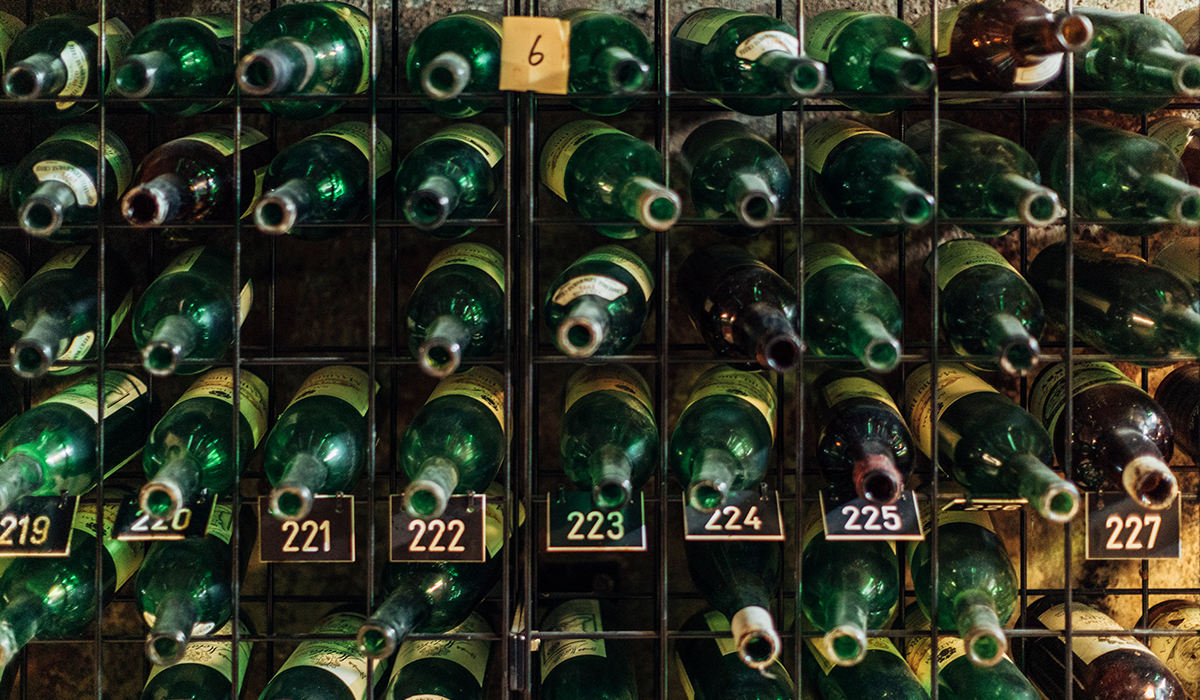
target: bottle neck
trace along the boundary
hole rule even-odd
[[[42,313],[35,320],[32,325],[11,349],[11,358],[14,371],[23,378],[34,378],[44,375],[52,364],[68,346],[70,338],[69,326],[65,319]]]
[[[698,457],[700,463],[688,486],[688,500],[690,505],[698,511],[711,513],[722,505],[734,479],[737,463],[733,455],[726,450],[715,448],[707,448]]]
[[[189,356],[195,347],[199,331],[194,321],[183,315],[171,315],[165,317],[157,324],[151,337],[142,350],[143,366],[148,372],[157,376],[169,376],[177,370],[181,361]]]
[[[421,73],[421,86],[424,92],[435,100],[445,100],[455,98],[464,91],[470,82],[472,75],[471,64],[462,56],[456,52],[448,51],[440,54],[426,64]]]
[[[923,92],[929,88],[933,81],[934,69],[931,63],[925,57],[896,46],[887,46],[876,52],[872,59],[870,69],[873,81],[886,91],[893,92]]]
[[[1114,428],[1105,432],[1104,459],[1117,467],[1120,473],[1114,478],[1134,501],[1146,509],[1159,510],[1169,507],[1178,495],[1179,489],[1176,478],[1164,460],[1156,444],[1139,430]]]
[[[72,189],[64,183],[52,180],[48,180],[41,183],[35,191],[23,201],[18,216],[23,231],[33,236],[48,238],[60,229],[64,223],[68,211],[77,206],[78,202]]]
[[[1013,28],[1013,48],[1020,54],[1027,56],[1047,56],[1062,52],[1076,52],[1085,48],[1090,44],[1093,30],[1090,20],[1083,16],[1074,14],[1054,15],[1047,14],[1021,20]]]
[[[1192,308],[1180,305],[1176,305],[1168,308],[1159,321],[1162,329],[1162,333],[1177,349],[1190,353],[1200,352],[1200,316]]]
[[[879,191],[878,210],[886,218],[899,220],[911,226],[921,226],[929,222],[934,212],[934,204],[933,197],[906,177],[899,175],[891,175],[883,178]]]
[[[592,492],[594,505],[603,512],[607,512],[624,508],[630,501],[632,494],[632,464],[626,452],[613,444],[605,444],[592,451],[588,458],[588,470],[593,482]]]
[[[127,98],[143,98],[158,95],[170,95],[179,72],[177,62],[164,51],[151,51],[145,53],[126,56],[125,60],[116,70],[114,78],[116,92]]]
[[[1138,54],[1135,66],[1143,86],[1157,92],[1190,96],[1200,94],[1200,58],[1179,52],[1164,46],[1146,50]]]
[[[417,190],[410,195],[404,204],[404,213],[409,222],[421,230],[434,230],[444,225],[459,203],[460,189],[456,183],[441,175],[434,175],[425,179]]]
[[[425,621],[430,615],[429,605],[419,591],[414,591],[411,586],[402,586],[391,593],[385,601],[369,619],[365,621],[359,629],[357,636],[358,649],[369,658],[380,661],[391,657],[408,634]]]
[[[6,601],[3,610],[0,610],[0,668],[7,667],[23,647],[37,635],[43,611],[41,602],[37,596],[29,592],[24,592],[17,597]]]
[[[1018,219],[1026,224],[1034,226],[1047,226],[1059,217],[1062,210],[1057,194],[1052,190],[1015,173],[1004,173],[998,177],[992,178],[985,191],[989,201],[990,214],[1003,219]]]
[[[189,595],[179,591],[174,591],[164,595],[155,608],[155,621],[147,638],[146,647],[147,657],[156,665],[166,665],[174,663],[182,659],[194,628],[199,619],[196,607]]]
[[[860,449],[861,453],[854,462],[852,474],[853,485],[857,494],[871,503],[886,505],[894,503],[900,498],[904,488],[904,478],[896,464],[894,454],[890,448],[881,443],[871,441],[863,443]]]
[[[864,596],[850,584],[836,591],[830,596],[826,626],[828,630],[824,637],[824,644],[828,655],[837,665],[846,666],[857,665],[865,657],[867,649],[866,629],[869,623],[869,607]]]
[[[140,506],[142,510],[156,520],[170,520],[191,498],[199,485],[200,477],[200,463],[190,452],[185,451],[170,459],[154,477],[140,491]]]
[[[260,198],[255,206],[254,213],[255,224],[261,232],[273,235],[284,235],[297,224],[307,219],[312,213],[318,196],[309,183],[302,179],[296,178],[289,181]]]
[[[556,334],[557,345],[562,352],[571,357],[583,358],[593,356],[603,341],[610,324],[610,315],[607,305],[601,302],[599,297],[592,295],[584,295],[571,302],[568,313],[558,327]]]
[[[785,372],[794,369],[798,363],[803,349],[803,344],[782,308],[777,303],[757,302],[746,307],[737,315],[737,322],[743,339],[741,344],[743,352],[753,357],[764,367],[776,372]]]
[[[436,317],[428,327],[425,340],[418,348],[417,357],[420,367],[426,374],[437,377],[447,377],[459,367],[464,353],[471,341],[472,333],[462,321],[450,315]]]
[[[1019,453],[1005,463],[1008,471],[1018,478],[1018,494],[1026,499],[1041,515],[1051,522],[1060,523],[1068,522],[1078,512],[1080,496],[1076,486],[1060,477],[1039,459],[1029,453]]]
[[[195,197],[187,181],[174,173],[165,173],[132,188],[121,198],[122,214],[128,223],[137,226],[160,226],[178,219],[182,211],[190,210],[194,205]]]
[[[593,59],[595,70],[606,76],[610,92],[615,93],[631,93],[641,89],[649,76],[650,66],[629,51],[619,46],[609,46],[597,52]]]
[[[894,368],[899,361],[900,353],[899,342],[886,328],[878,316],[864,312],[856,312],[846,322],[847,343],[852,353],[859,358],[864,366],[876,372],[886,372]]]
[[[976,666],[993,666],[1003,659],[1007,649],[1007,641],[996,612],[991,596],[981,591],[970,590],[960,593],[954,602],[956,624],[968,657]]]
[[[739,610],[730,620],[731,632],[742,660],[749,667],[762,671],[770,667],[777,659],[780,653],[781,643],[769,611],[760,606],[749,606]]]
[[[4,74],[4,89],[9,98],[19,100],[29,100],[56,96],[65,87],[67,79],[67,69],[61,58],[49,53],[37,53],[14,65]]]
[[[742,225],[752,228],[761,228],[769,225],[776,215],[779,204],[779,199],[762,176],[750,170],[744,170],[734,175],[726,192],[726,205],[729,212],[733,213]]]
[[[633,176],[620,185],[615,198],[623,210],[643,226],[654,231],[666,231],[676,222],[680,214],[681,202],[679,196],[673,191],[645,176]]]
[[[771,77],[777,91],[797,97],[805,97],[817,94],[823,89],[825,81],[825,68],[823,64],[810,58],[797,56],[790,53],[779,51],[767,51],[756,60],[755,64],[762,67]]]
[[[1183,181],[1162,173],[1151,173],[1140,178],[1137,183],[1147,204],[1147,216],[1152,217],[1161,217],[1181,225],[1192,226],[1200,225],[1200,189]]]
[[[328,466],[321,460],[308,452],[298,452],[292,458],[284,470],[279,482],[271,492],[271,512],[278,518],[286,520],[303,520],[311,510],[315,493],[323,487],[328,477]]]
[[[1025,375],[1036,366],[1040,351],[1040,345],[1037,339],[1031,335],[1019,319],[1009,314],[995,313],[988,317],[983,324],[983,346],[986,351],[997,358],[1000,366],[1006,373],[1014,375]]]
[[[32,455],[22,451],[12,452],[0,465],[0,511],[7,511],[22,497],[32,493],[41,487],[45,480],[45,473],[43,463]]]
[[[303,91],[316,72],[316,56],[309,45],[290,37],[280,37],[266,43],[259,49],[244,56],[239,63],[236,76],[243,91],[254,96],[261,96],[298,93]]]
[[[450,496],[454,493],[459,481],[458,466],[447,458],[434,456],[427,459],[422,465],[419,471],[404,493],[404,502],[406,510],[412,518],[433,519],[441,516],[445,510]]]

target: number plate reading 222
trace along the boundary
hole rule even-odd
[[[829,490],[824,490],[820,493],[826,540],[922,540],[923,536],[916,499],[912,491],[906,490],[895,504],[887,505],[877,505],[858,497],[848,500],[836,499]]]
[[[57,496],[27,496],[17,500],[9,510],[0,514],[0,556],[13,557],[31,556],[44,557],[62,557],[69,553],[72,530],[72,523],[79,501],[79,497],[61,498]]]
[[[689,506],[685,500],[685,540],[742,540],[783,541],[785,537],[778,495],[774,490],[761,493],[757,490],[729,492],[723,505],[710,513],[704,513]]]
[[[316,495],[308,515],[299,521],[281,520],[270,513],[270,497],[264,496],[259,499],[260,556],[263,562],[280,562],[341,563],[355,561],[355,507],[353,495]]]
[[[486,499],[484,495],[456,495],[449,498],[445,512],[440,517],[427,520],[411,517],[404,508],[402,495],[391,495],[390,500],[391,519],[390,540],[391,562],[441,561],[484,562],[487,556],[485,545],[486,531],[485,511]]]
[[[1146,510],[1123,494],[1105,494],[1103,500],[1098,493],[1085,493],[1086,530],[1087,536],[1086,558],[1092,560],[1117,559],[1172,559],[1181,557],[1180,532],[1180,499],[1176,498],[1171,506],[1162,510]]]

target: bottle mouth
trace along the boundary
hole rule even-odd
[[[148,635],[146,645],[146,655],[153,663],[160,666],[173,664],[181,660],[185,653],[188,641],[186,634],[181,630],[176,630],[171,633],[153,632]]]
[[[159,199],[155,193],[144,187],[137,187],[127,192],[122,198],[122,214],[126,221],[132,225],[144,227],[162,225],[165,221],[165,208],[160,205]]]
[[[462,348],[458,343],[444,338],[432,338],[425,341],[418,349],[418,360],[421,368],[427,375],[439,378],[444,378],[454,373],[460,365]]]
[[[1200,190],[1196,190],[1183,195],[1175,202],[1172,211],[1172,221],[1181,224],[1189,226],[1194,226],[1200,224]]]
[[[369,619],[360,628],[357,635],[357,644],[359,651],[368,657],[377,661],[389,658],[395,650],[397,645],[396,634],[394,630]]]
[[[140,492],[139,504],[142,510],[154,519],[159,521],[171,519],[176,515],[184,499],[183,495],[176,484],[165,482],[150,482],[143,486]]]
[[[1027,224],[1033,226],[1044,226],[1052,224],[1060,215],[1062,208],[1056,193],[1051,190],[1047,190],[1031,193],[1021,203],[1021,218]]]
[[[899,474],[891,470],[873,472],[862,479],[862,497],[873,504],[888,505],[895,503],[902,493],[904,484],[898,478]]]
[[[442,194],[429,190],[419,190],[410,196],[405,211],[410,223],[422,230],[434,230],[444,225],[448,218],[451,204],[450,198]]]
[[[931,86],[935,72],[933,64],[921,57],[916,56],[905,61],[900,65],[897,75],[899,85],[903,90],[911,92],[924,92]]]
[[[272,235],[280,235],[285,234],[297,223],[298,211],[294,203],[285,198],[274,196],[268,194],[259,200],[255,207],[254,216],[256,225],[261,232]]]
[[[28,100],[35,99],[40,96],[40,84],[37,71],[31,67],[21,64],[17,64],[8,70],[4,76],[4,91],[9,98],[17,100]]]
[[[778,205],[778,199],[773,195],[749,194],[739,202],[738,213],[738,219],[743,225],[753,228],[762,228],[768,226],[775,217]]]
[[[728,490],[728,484],[716,482],[709,480],[703,480],[692,484],[689,488],[688,498],[690,506],[700,512],[710,513],[719,508],[724,501]]]
[[[604,512],[619,510],[625,507],[630,502],[632,488],[629,480],[602,480],[596,483],[593,488],[593,501],[598,508]]]
[[[470,80],[471,72],[471,67],[465,58],[454,52],[446,52],[439,55],[432,60],[422,69],[421,78],[421,85],[425,92],[432,98],[436,100],[445,100],[455,98],[465,90]]]
[[[558,327],[557,336],[559,348],[567,355],[571,357],[590,357],[598,350],[604,335],[604,328],[593,319],[583,317],[579,318],[568,318]]]
[[[443,514],[447,506],[449,494],[443,489],[441,485],[429,480],[416,480],[410,484],[404,493],[404,503],[406,511],[412,517],[427,520],[439,517]]]
[[[1040,344],[1036,338],[1030,336],[1025,340],[1007,345],[1000,350],[999,357],[999,363],[1002,370],[1008,374],[1018,376],[1025,376],[1036,367],[1039,361],[1040,353]]]
[[[777,373],[783,373],[794,370],[799,363],[803,348],[798,336],[791,334],[783,334],[767,339],[758,350],[758,360],[761,365]]]
[[[913,192],[903,198],[900,208],[900,217],[902,221],[910,226],[921,226],[929,222],[933,215],[934,209],[933,197],[926,193]]]
[[[1062,48],[1069,52],[1077,52],[1085,49],[1090,45],[1093,35],[1093,26],[1088,18],[1078,14],[1068,14],[1061,17],[1056,29],[1056,36]]]
[[[810,96],[823,90],[826,77],[825,65],[817,61],[807,60],[797,64],[793,71],[789,74],[786,86],[788,90],[793,96],[800,97]]]
[[[667,231],[674,225],[680,216],[681,202],[679,196],[673,191],[662,188],[645,196],[641,203],[641,223],[652,231]]]
[[[154,72],[150,67],[134,59],[128,59],[117,69],[114,79],[116,91],[124,97],[129,98],[142,98],[151,94],[154,84]]]
[[[37,378],[46,374],[55,357],[52,349],[47,344],[25,339],[17,341],[10,350],[10,357],[12,366],[15,373],[24,378],[29,379]]]
[[[1126,466],[1123,473],[1123,485],[1132,498],[1144,508],[1152,510],[1162,510],[1172,505],[1179,494],[1178,482],[1168,466],[1160,459],[1146,455],[1134,458]]]
[[[876,372],[887,372],[895,368],[899,361],[900,353],[899,341],[894,338],[876,338],[869,342],[863,352],[863,363],[869,369]]]
[[[620,93],[631,93],[640,90],[644,85],[649,75],[650,69],[646,63],[632,56],[617,62],[613,67],[611,85],[614,91]]]
[[[182,358],[182,348],[165,341],[150,341],[142,351],[143,365],[147,372],[156,376],[170,376],[176,372]]]
[[[841,625],[829,631],[825,636],[823,641],[828,656],[839,666],[855,666],[865,658],[867,650],[865,633],[861,629],[848,625]]]
[[[1080,507],[1078,490],[1068,482],[1063,481],[1061,485],[1054,485],[1047,489],[1043,496],[1040,512],[1047,520],[1057,523],[1065,523],[1071,520],[1077,513]]]
[[[962,640],[968,657],[974,665],[984,667],[994,666],[1002,660],[1007,650],[1007,641],[1002,631],[998,629],[985,629],[971,632]]]
[[[273,489],[271,494],[270,511],[277,519],[288,521],[296,521],[304,519],[312,509],[313,495],[311,490],[300,484],[283,484]]]
[[[59,230],[64,222],[64,210],[60,204],[39,197],[27,199],[20,211],[19,216],[22,229],[30,235],[41,237],[47,237]]]

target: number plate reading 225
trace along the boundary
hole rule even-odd
[[[780,506],[777,493],[773,491],[746,490],[729,492],[723,505],[710,513],[701,512],[684,502],[685,528],[685,539],[702,541],[723,540],[742,540],[783,541],[785,537]]]
[[[1108,493],[1103,495],[1089,492],[1085,494],[1086,529],[1087,537],[1086,558],[1090,560],[1121,559],[1172,559],[1181,557],[1180,532],[1180,500],[1178,496],[1171,506],[1162,510],[1145,510],[1124,494]]]
[[[0,514],[0,556],[13,557],[64,557],[69,553],[72,530],[72,523],[79,501],[79,497],[61,498],[57,496],[27,496],[17,500],[9,510]]]
[[[906,490],[895,504],[887,505],[876,505],[858,496],[848,500],[836,498],[828,489],[820,492],[826,540],[922,540],[923,535],[916,498],[911,490]]]
[[[391,495],[390,500],[391,519],[390,540],[390,559],[394,562],[442,561],[485,562],[487,554],[485,546],[486,528],[485,513],[486,499],[484,495],[456,495],[449,498],[445,512],[440,517],[428,520],[413,518],[404,508],[402,495]]]
[[[260,556],[263,562],[347,563],[355,561],[355,507],[353,495],[317,495],[308,514],[299,521],[281,520],[270,513],[270,497],[264,496],[259,499]]]

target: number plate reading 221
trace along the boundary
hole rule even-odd
[[[17,500],[9,510],[0,513],[0,556],[11,557],[63,557],[69,553],[72,530],[72,523],[79,501],[79,497],[61,498],[57,496],[27,496]]]
[[[439,561],[484,562],[487,556],[485,545],[486,531],[485,511],[486,499],[484,495],[454,495],[449,498],[445,511],[440,517],[427,520],[411,517],[404,508],[403,495],[390,496],[391,523],[390,536],[390,560],[394,562],[422,562]]]
[[[785,537],[778,495],[775,491],[746,490],[728,493],[723,505],[710,513],[705,513],[691,507],[684,498],[685,540],[742,540],[783,541]]]
[[[308,514],[299,521],[281,520],[270,513],[270,497],[264,496],[259,499],[260,555],[262,562],[279,562],[342,563],[355,561],[355,507],[353,495],[317,495]]]
[[[911,490],[906,490],[895,504],[887,505],[873,504],[860,497],[847,500],[837,498],[827,489],[820,492],[822,510],[824,518],[826,540],[922,540],[923,536],[916,499]]]
[[[1171,506],[1162,510],[1145,510],[1124,494],[1105,494],[1085,493],[1086,530],[1087,536],[1086,558],[1090,560],[1121,559],[1172,559],[1181,557],[1180,532],[1180,500],[1178,496]]]

